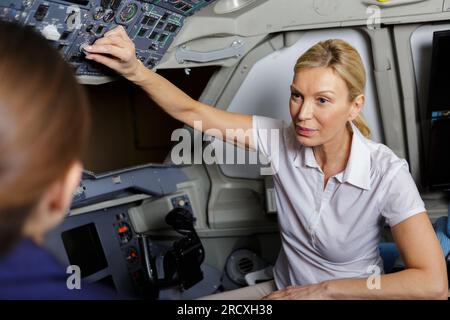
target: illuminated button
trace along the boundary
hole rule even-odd
[[[141,28],[138,33],[139,38],[140,37],[144,37],[146,32],[149,30],[145,28]]]
[[[153,51],[157,51],[158,50],[158,46],[154,44],[151,44],[148,49]]]
[[[161,42],[163,42],[167,39],[168,35],[166,34],[161,34],[159,37],[158,41]]]
[[[127,252],[126,259],[128,262],[133,263],[137,261],[139,257],[138,254],[137,250],[133,247],[131,247]]]
[[[175,8],[180,9],[183,7],[184,7],[185,3],[181,2],[180,2],[176,4],[175,3]]]
[[[147,26],[151,26],[155,24],[158,19],[154,17],[149,17],[148,21],[146,23]]]
[[[157,38],[158,34],[157,32],[152,32],[148,37],[149,39],[154,40]]]
[[[171,15],[169,13],[165,12],[163,16],[162,15],[161,20],[165,20],[163,21],[167,20],[167,18]]]
[[[141,22],[141,24],[145,25],[146,24],[147,24],[150,18],[149,16],[144,16],[144,17]]]
[[[187,5],[181,9],[182,11],[186,12],[192,9],[193,8],[189,5]]]
[[[104,28],[104,27],[103,25],[99,25],[96,30],[95,33],[97,34],[101,34],[103,32]]]
[[[174,32],[178,29],[178,26],[174,24],[170,23],[168,23],[165,28],[165,31]]]
[[[128,224],[124,222],[120,222],[117,231],[120,238],[121,243],[123,244],[127,243],[133,238],[133,234]]]

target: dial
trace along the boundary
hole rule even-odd
[[[135,3],[129,3],[123,8],[119,15],[119,19],[121,23],[128,23],[135,17],[138,12],[138,5]]]
[[[99,20],[103,18],[105,14],[105,9],[102,7],[97,7],[94,12],[94,17],[93,15],[94,20]]]
[[[113,10],[111,9],[107,9],[105,12],[104,16],[103,18],[104,22],[109,23],[113,21],[115,14]]]

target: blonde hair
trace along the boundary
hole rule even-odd
[[[346,42],[339,39],[330,39],[328,40],[319,42],[306,51],[297,61],[293,71],[297,72],[305,68],[324,67],[330,67],[345,81],[349,90],[349,98],[351,102],[358,96],[364,93],[366,78],[365,69],[360,56],[356,49]],[[361,113],[352,121],[366,138],[370,138],[371,131],[366,121]]]

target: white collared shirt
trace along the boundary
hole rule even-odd
[[[306,285],[339,278],[366,278],[373,274],[374,266],[383,271],[383,264],[378,249],[383,225],[386,221],[391,227],[414,215],[425,211],[424,203],[410,174],[407,162],[397,157],[388,147],[365,138],[352,123],[353,135],[350,156],[345,170],[337,175],[330,177],[324,190],[324,175],[314,156],[313,149],[297,142],[294,127],[283,121],[260,116],[253,116],[253,141],[260,153],[277,165],[274,179],[282,247],[274,269],[275,282],[279,289],[291,285]],[[272,141],[266,129],[280,129],[279,138]]]

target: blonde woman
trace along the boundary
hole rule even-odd
[[[387,146],[369,140],[370,130],[360,114],[364,104],[365,71],[359,53],[343,40],[328,40],[315,45],[299,58],[295,66],[291,88],[290,109],[292,125],[270,118],[227,112],[193,100],[165,79],[144,67],[135,56],[134,46],[122,26],[110,31],[88,48],[87,58],[108,66],[143,88],[154,101],[173,117],[191,126],[197,121],[202,121],[203,130],[218,129],[227,141],[226,129],[252,130],[251,139],[230,137],[229,142],[257,150],[277,164],[274,177],[276,189],[282,247],[274,269],[274,281],[207,297],[211,299],[355,299],[447,299],[448,287],[444,258],[420,195],[409,172],[406,161],[398,158]],[[405,271],[381,275],[379,283],[370,284],[368,280],[374,271],[384,269],[378,249],[383,221],[388,223],[406,266]],[[274,141],[265,138],[264,129],[279,130],[279,139]]]

